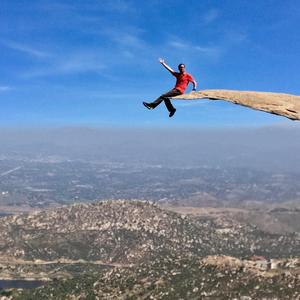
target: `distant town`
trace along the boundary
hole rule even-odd
[[[152,165],[134,163],[96,162],[80,160],[57,160],[53,159],[27,160],[29,159],[20,160],[4,159],[0,160],[0,206],[23,208],[45,208],[58,205],[98,200],[117,199],[139,199],[175,205],[202,206],[237,206],[250,201],[275,203],[280,202],[297,201],[300,197],[300,174],[260,171],[256,169],[231,167],[215,168],[203,165],[192,168],[167,167],[160,165]]]

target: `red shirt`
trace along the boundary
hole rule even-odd
[[[187,87],[189,83],[190,82],[194,82],[194,80],[192,76],[188,73],[183,73],[183,74],[176,72],[173,73],[177,80],[176,81],[175,89],[177,89],[183,93]]]

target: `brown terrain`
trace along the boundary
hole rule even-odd
[[[206,218],[214,220],[220,220],[229,219],[255,226],[261,230],[271,233],[284,234],[290,232],[300,232],[300,209],[299,204],[295,203],[271,204],[256,203],[247,203],[238,207],[203,207],[181,206],[172,206],[168,205],[162,206],[167,210],[173,211],[180,214],[194,218]]]
[[[134,299],[235,299],[298,299],[300,290],[299,271],[300,264],[299,257],[300,237],[299,232],[281,233],[270,233],[250,224],[238,221],[234,214],[248,213],[247,209],[172,207],[167,210],[157,204],[144,201],[115,200],[73,205],[44,211],[8,216],[0,219],[0,280],[41,280],[47,283],[43,287],[31,290],[15,290],[3,291],[4,299]],[[277,208],[276,213],[290,212]]]

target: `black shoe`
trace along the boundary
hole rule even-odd
[[[154,107],[150,104],[152,103],[143,102],[143,105],[148,109],[154,109]]]
[[[175,114],[176,110],[175,107],[171,112],[170,110],[169,117],[171,117]]]

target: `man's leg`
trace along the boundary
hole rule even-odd
[[[156,107],[163,101],[164,101],[163,95],[161,95],[161,96],[156,99],[156,100],[149,104],[154,108]]]
[[[146,102],[143,102],[143,105],[149,109],[153,109],[157,107],[161,102],[165,100],[162,96],[162,95],[154,101],[150,103]]]
[[[182,94],[179,90],[175,89],[173,89],[169,91],[168,92],[163,94],[153,102],[151,104],[153,107],[154,108],[159,105],[162,101],[164,101],[167,108],[169,112],[171,112],[175,110],[175,109],[172,104],[169,98],[170,97],[178,96],[178,95]]]
[[[171,112],[175,110],[175,109],[171,102],[169,98],[165,97],[164,98],[163,97],[164,101],[166,107],[169,112]]]
[[[182,94],[179,90],[175,89],[172,90],[165,94],[163,96],[165,104],[169,112],[169,117],[171,117],[175,114],[176,110],[172,104],[170,99],[168,98],[171,97],[177,96],[181,94]]]

